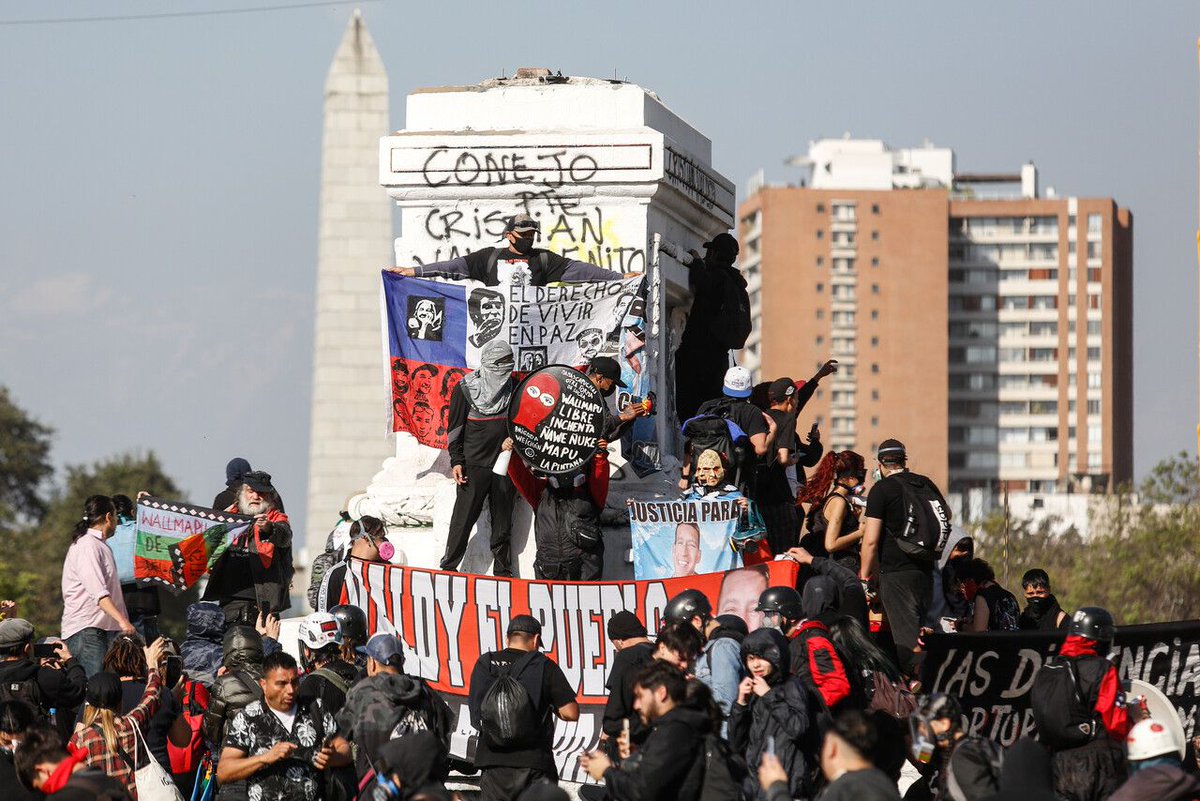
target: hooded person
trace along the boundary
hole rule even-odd
[[[490,508],[491,528],[490,546],[493,556],[493,573],[497,576],[511,576],[511,520],[515,489],[508,475],[497,475],[492,472],[508,433],[508,405],[515,387],[513,379],[514,359],[511,345],[505,340],[496,339],[487,343],[480,353],[480,366],[460,381],[451,393],[448,421],[448,450],[457,491],[449,529],[446,550],[439,564],[442,570],[457,571],[466,551],[469,536],[482,511],[485,500]]]
[[[449,772],[447,746],[438,736],[429,731],[416,731],[384,742],[379,748],[374,764],[375,777],[366,787],[359,797],[388,801],[409,801],[419,792],[434,786],[443,788]]]
[[[223,742],[226,731],[235,714],[253,702],[262,700],[263,695],[260,683],[265,650],[264,640],[258,632],[248,626],[233,626],[223,636],[223,661],[224,673],[217,678],[212,688],[209,707],[205,712],[202,724],[202,730],[207,740],[218,746]],[[276,643],[273,650],[279,650]]]
[[[819,743],[814,720],[810,714],[805,687],[789,670],[789,643],[781,632],[774,628],[762,627],[748,634],[741,643],[742,663],[748,675],[741,683],[729,717],[729,740],[732,751],[743,756],[748,766],[759,766],[765,753],[774,752],[788,775],[790,798],[808,798],[811,792]],[[743,782],[746,798],[765,798],[765,792],[759,785],[756,771],[752,770]]]
[[[981,801],[1058,801],[1053,789],[1053,773],[1048,752],[1034,740],[1023,736],[1005,752],[999,776],[999,790],[996,794],[984,797]],[[1147,798],[1153,796],[1131,796],[1129,800]]]
[[[223,659],[223,640],[225,625],[225,614],[219,605],[213,602],[198,602],[189,605],[185,611],[186,627],[186,637],[180,648],[184,669],[189,676],[208,686],[212,686]]]

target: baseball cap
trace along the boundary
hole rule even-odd
[[[723,391],[726,396],[737,398],[748,398],[752,393],[752,381],[750,372],[745,367],[735,366],[729,368],[726,372],[724,379]]]
[[[242,482],[256,492],[261,493],[274,493],[275,489],[272,484],[272,476],[264,471],[255,470],[244,474],[242,478]]]
[[[607,626],[607,633],[610,639],[628,639],[647,636],[647,629],[635,614],[627,610],[620,610],[609,619]]]
[[[11,618],[0,621],[0,648],[9,648],[31,642],[34,634],[34,628],[27,620],[19,618]]]
[[[720,233],[711,240],[704,243],[704,247],[715,251],[729,258],[736,257],[740,250],[737,240],[730,233]]]
[[[770,384],[768,391],[769,400],[773,403],[783,402],[795,394],[797,388],[792,379],[786,377],[778,379]]]
[[[395,635],[385,632],[379,632],[372,636],[359,651],[379,663],[392,664],[397,668],[403,665],[403,650],[399,640]]]
[[[518,214],[508,219],[504,228],[505,233],[512,232],[518,232],[539,231],[541,226],[531,217],[527,214]]]
[[[906,450],[904,444],[896,439],[885,439],[879,446],[877,450],[877,456],[882,460],[884,457],[901,458],[906,458]]]
[[[613,358],[606,356],[596,356],[591,359],[588,366],[589,372],[602,376],[615,382],[618,387],[626,388],[627,384],[621,379],[621,370],[619,365]]]
[[[542,625],[535,617],[528,615],[518,615],[511,620],[507,629],[507,635],[510,636],[516,633],[521,633],[537,635],[541,635],[542,631]]]

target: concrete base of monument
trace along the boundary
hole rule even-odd
[[[419,444],[409,433],[397,434],[397,455],[386,460],[381,471],[375,475],[365,493],[352,498],[347,509],[355,517],[370,515],[383,520],[396,551],[392,563],[437,570],[445,551],[457,488],[450,476],[449,454]],[[619,457],[611,458],[614,464],[607,504],[601,516],[605,545],[603,578],[610,580],[629,580],[633,578],[630,530],[626,508],[627,500],[648,500],[678,497],[679,462],[672,457],[664,457],[664,469],[639,478]],[[532,508],[519,497],[514,508],[511,544],[515,576],[522,578],[534,578],[533,563],[536,555]],[[460,570],[465,573],[492,574],[490,515],[486,507],[471,535]]]

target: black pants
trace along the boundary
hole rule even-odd
[[[497,576],[511,576],[511,521],[515,492],[515,488],[508,476],[496,476],[489,467],[465,466],[463,471],[468,483],[458,485],[456,499],[450,523],[446,553],[441,562],[441,570],[457,570],[465,553],[470,534],[482,511],[485,500],[489,502],[491,522],[490,545],[494,560],[493,573]]]
[[[793,500],[780,503],[760,503],[758,507],[767,531],[768,544],[773,554],[778,555],[797,545],[799,540],[799,517]]]
[[[482,767],[479,785],[481,801],[514,801],[528,787],[541,779],[556,781],[557,777],[539,770],[530,768],[504,767]]]
[[[880,596],[895,645],[898,663],[905,675],[916,676],[916,658],[914,653],[920,629],[925,617],[932,593],[932,578],[930,570],[906,570],[882,573],[880,577]]]
[[[701,403],[722,396],[724,376],[729,366],[728,350],[703,348],[692,345],[680,345],[675,354],[675,379],[676,413],[681,422],[693,417]]]

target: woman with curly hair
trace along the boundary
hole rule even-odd
[[[826,556],[857,573],[860,565],[859,550],[865,528],[860,522],[860,512],[852,500],[863,494],[866,474],[864,458],[855,451],[827,452],[797,498],[797,504],[812,504],[806,520],[807,532],[800,545],[815,556]]]

